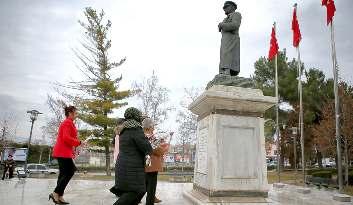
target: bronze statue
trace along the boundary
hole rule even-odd
[[[237,76],[240,71],[240,45],[239,28],[241,24],[241,15],[239,12],[235,12],[237,9],[237,4],[231,1],[227,1],[224,3],[223,10],[227,16],[218,26],[219,31],[222,35],[220,52],[220,56],[219,73],[228,75],[233,76]]]

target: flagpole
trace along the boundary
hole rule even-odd
[[[304,145],[305,147],[304,138],[304,125],[303,106],[303,97],[302,78],[301,59],[300,52],[300,48],[299,42],[296,48],[298,57],[298,65],[297,63],[298,69],[298,82],[299,102],[299,121],[298,123],[300,132],[301,150],[301,159],[302,167],[303,183],[305,186],[305,154]],[[296,12],[297,10],[297,3],[294,4],[295,10]],[[297,16],[297,11],[296,14]]]
[[[280,171],[280,142],[279,125],[279,102],[278,85],[278,52],[275,56],[275,83],[276,101],[276,129],[277,145],[276,143],[277,149],[277,166],[278,182],[282,181],[281,180]],[[274,29],[276,33],[276,22],[274,22]]]
[[[301,157],[303,180],[303,184],[305,184],[305,164],[304,145],[304,132],[303,105],[303,96],[302,81],[302,77],[301,62],[299,44],[297,48],[298,60],[298,82],[299,100],[299,127],[300,131],[301,149]]]
[[[334,30],[333,19],[330,24],[331,38],[332,57],[332,61],[334,80],[334,85],[335,105],[335,115],[336,123],[335,121],[336,131],[337,152],[337,162],[338,176],[339,192],[342,192],[343,188],[342,164],[341,149],[341,142],[339,124],[340,118],[339,109],[339,105],[338,84],[338,72],[337,63],[336,52],[334,34]]]

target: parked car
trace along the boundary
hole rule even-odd
[[[330,162],[322,163],[322,167],[325,168],[332,168],[336,167],[336,163],[333,161]],[[319,167],[318,163],[316,163],[312,166],[315,168],[319,168]]]
[[[31,174],[36,174],[40,173],[45,174],[55,174],[59,173],[59,170],[57,169],[51,169],[46,166],[47,165],[41,164],[28,164],[27,167],[27,172]],[[14,170],[18,171],[22,170],[25,168],[21,167],[19,167]]]
[[[329,161],[331,162],[328,162],[322,165],[325,167],[328,168],[336,167],[336,163],[333,161]]]
[[[268,161],[267,164],[267,166],[277,166],[277,161]]]

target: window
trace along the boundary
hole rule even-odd
[[[46,170],[46,167],[42,165],[37,165],[37,169],[40,170]]]
[[[33,169],[31,170],[35,169],[35,165],[30,165],[26,168],[29,169]]]

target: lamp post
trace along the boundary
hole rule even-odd
[[[36,110],[31,110],[26,112],[30,114],[31,126],[30,134],[28,143],[27,148],[27,152],[26,159],[25,163],[24,168],[25,173],[27,173],[27,166],[29,151],[32,135],[33,127],[35,119],[36,121],[37,119],[39,114],[44,114]]]

